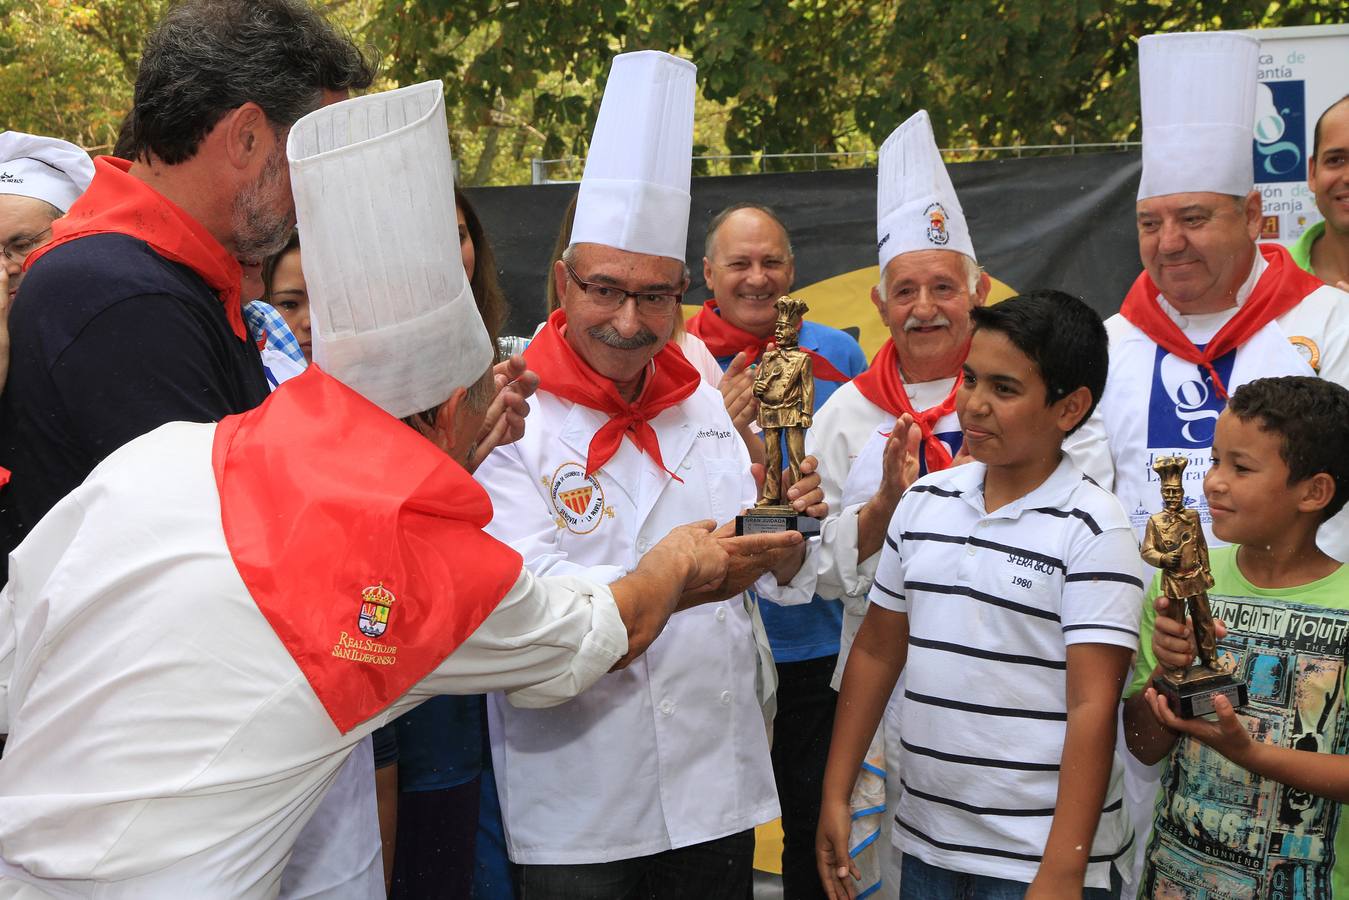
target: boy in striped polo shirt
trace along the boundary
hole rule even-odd
[[[854,896],[848,855],[848,799],[860,762],[902,669],[907,673],[901,705],[903,791],[893,827],[893,842],[902,853],[901,898],[965,898],[1118,897],[1119,880],[1111,864],[1132,845],[1131,829],[1122,805],[1122,770],[1114,754],[1116,711],[1137,639],[1142,595],[1137,546],[1125,512],[1115,498],[1085,477],[1061,451],[1061,443],[1091,412],[1105,384],[1108,340],[1100,319],[1083,302],[1056,291],[1042,291],[973,311],[975,330],[956,402],[964,439],[975,462],[923,477],[902,498],[890,526],[864,620],[845,670],[826,778],[817,846],[821,876],[832,898]]]

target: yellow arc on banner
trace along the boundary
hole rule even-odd
[[[871,266],[848,272],[791,290],[791,295],[807,302],[810,308],[808,318],[813,321],[839,329],[858,328],[858,341],[869,361],[889,336],[888,329],[883,325],[871,300],[871,290],[879,282],[879,266]],[[1016,295],[1017,291],[1005,283],[990,276],[992,283],[988,303],[995,303]],[[702,307],[686,305],[683,310],[686,318],[696,313]]]

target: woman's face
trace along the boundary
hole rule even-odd
[[[471,282],[475,269],[475,248],[471,235],[467,226],[463,210],[456,204],[459,237],[464,267],[468,278]]]
[[[273,273],[270,302],[278,310],[297,340],[307,361],[312,362],[312,341],[309,302],[305,280],[301,266],[301,251],[297,248],[285,253],[278,262]]]

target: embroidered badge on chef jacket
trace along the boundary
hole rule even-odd
[[[943,206],[938,202],[934,202],[927,207],[925,211],[929,224],[926,233],[929,240],[935,245],[945,245],[950,240],[950,235],[946,228],[947,214]]]
[[[586,534],[595,530],[605,514],[604,497],[600,483],[594,475],[587,475],[584,466],[570,461],[558,467],[549,483],[551,501],[557,514],[556,524],[576,534]]]
[[[1293,336],[1288,338],[1294,348],[1311,367],[1315,372],[1319,373],[1320,356],[1319,348],[1313,339],[1303,336]]]
[[[370,638],[379,638],[387,629],[391,608],[395,601],[394,595],[380,584],[365,588],[361,594],[361,605],[358,622],[360,632]]]

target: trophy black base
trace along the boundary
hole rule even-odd
[[[798,531],[806,537],[819,535],[821,527],[821,520],[797,512],[789,506],[755,507],[745,514],[736,516],[736,536],[755,534],[778,533],[790,531]]]
[[[1214,712],[1214,698],[1220,694],[1226,696],[1234,709],[1240,709],[1248,703],[1248,690],[1245,682],[1228,673],[1216,673],[1211,675],[1183,680],[1178,684],[1163,677],[1154,678],[1152,684],[1159,694],[1166,698],[1170,709],[1181,718],[1196,718]]]

